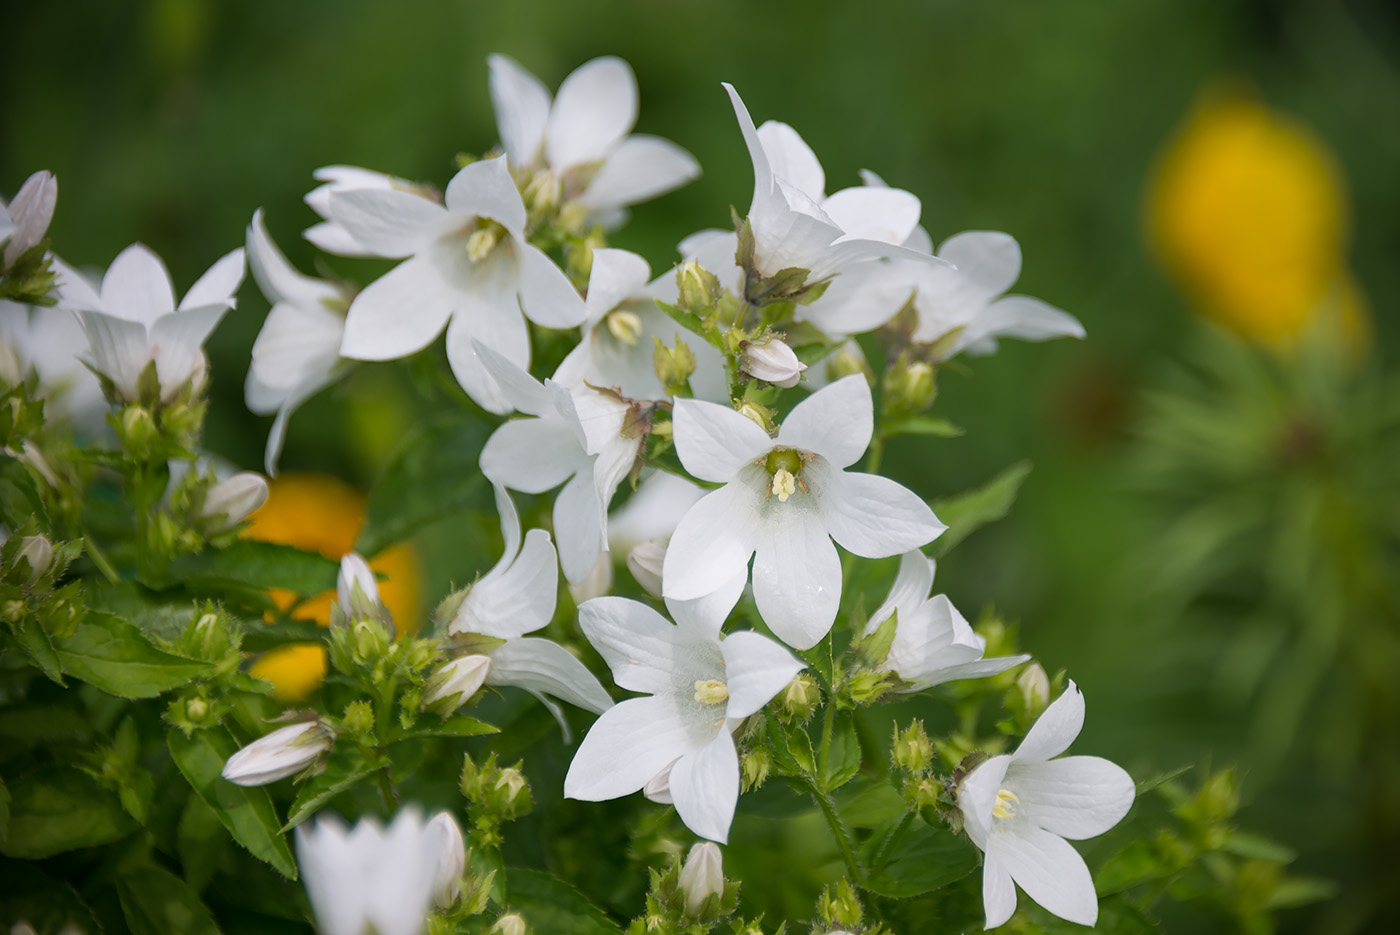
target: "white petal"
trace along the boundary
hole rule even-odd
[[[302,235],[305,240],[324,252],[345,257],[372,257],[377,255],[362,246],[342,227],[334,221],[324,221],[305,229]]]
[[[599,322],[606,314],[626,300],[641,293],[650,278],[650,266],[644,258],[630,251],[614,248],[594,248],[587,294],[587,321],[591,324]]]
[[[178,307],[183,311],[209,305],[223,305],[230,308],[234,306],[236,294],[243,281],[246,269],[244,249],[240,247],[232,251],[213,264],[188,291]]]
[[[146,329],[143,324],[93,311],[82,310],[77,313],[87,340],[92,363],[97,371],[110,378],[127,398],[136,398],[136,381],[150,358]]]
[[[162,316],[149,327],[148,336],[163,396],[168,399],[196,373],[203,360],[202,345],[229,309],[225,304],[185,309]]]
[[[493,493],[502,531],[503,545],[502,556],[488,574],[503,572],[515,559],[519,552],[522,534],[522,528],[518,512],[505,487],[499,484],[493,484]]]
[[[250,371],[264,387],[284,392],[313,379],[323,379],[337,362],[344,332],[344,319],[318,303],[304,306],[279,301],[274,304],[253,345]]]
[[[537,416],[550,415],[556,413],[554,399],[547,388],[527,372],[524,365],[487,343],[475,341],[473,350],[510,405],[514,410]]]
[[[729,407],[697,400],[677,399],[673,411],[674,438],[678,456],[688,472],[695,477],[709,482],[724,483],[732,480],[743,466],[765,454],[775,446],[775,441],[754,422]]]
[[[571,584],[585,580],[593,570],[606,543],[602,522],[606,504],[601,505],[591,472],[581,471],[564,486],[556,497],[553,513],[554,526],[559,542],[559,559],[566,578]]]
[[[1028,653],[1010,656],[989,658],[961,664],[940,667],[930,673],[904,677],[920,683],[917,690],[948,682],[967,679],[991,677],[1028,661],[1032,658]]]
[[[775,635],[794,648],[805,649],[812,647],[826,635],[835,619],[840,599],[842,578],[840,562],[835,549],[816,511],[807,509],[795,499],[783,504],[770,497],[758,531],[753,573],[753,586],[755,601],[762,618]]]
[[[483,474],[494,483],[526,493],[542,493],[559,485],[577,472],[588,467],[586,458],[578,447],[570,428],[561,421],[527,418],[503,423],[488,439],[481,452],[480,465]]]
[[[410,355],[428,346],[441,332],[459,299],[443,279],[434,264],[425,256],[414,256],[372,283],[356,296],[347,314],[340,354],[348,358],[364,360],[390,360]]]
[[[748,569],[746,564],[741,566],[733,578],[722,584],[714,591],[701,597],[685,600],[670,598],[665,600],[668,610],[680,626],[684,622],[694,629],[708,633],[710,637],[717,638],[722,627],[742,595],[748,583]]]
[[[589,641],[609,665],[618,686],[635,692],[664,693],[673,690],[678,629],[648,605],[620,597],[602,597],[584,602],[579,608],[579,626]]]
[[[870,388],[863,375],[853,374],[837,381],[812,394],[797,405],[782,423],[775,443],[819,454],[836,468],[845,468],[856,462],[866,452],[873,430],[873,406]]]
[[[499,53],[488,56],[490,93],[502,144],[513,165],[527,168],[535,159],[542,144],[551,106],[551,96],[545,85],[511,58]]]
[[[335,373],[327,373],[322,379],[311,380],[289,392],[278,410],[270,431],[265,451],[265,471],[270,476],[277,476],[277,463],[283,447],[288,422],[292,413],[304,402],[333,381],[335,377]]]
[[[599,210],[626,206],[646,201],[679,187],[699,176],[701,168],[693,156],[675,143],[651,135],[635,134],[626,139],[607,159],[578,200],[586,207]]]
[[[296,829],[298,862],[319,929],[325,935],[361,935],[364,923],[366,888],[358,885],[363,872],[361,854],[350,846],[347,830],[337,816],[331,814],[318,817],[315,822],[299,825]]]
[[[750,213],[752,216],[754,207],[771,198],[775,188],[772,166],[757,133],[754,123],[746,106],[733,86],[727,83],[721,83],[730,99],[753,165],[755,177],[755,186],[753,202]]]
[[[1017,902],[1015,886],[1010,873],[999,859],[989,853],[985,858],[983,878],[983,893],[984,911],[986,916],[985,929],[991,929],[1003,925],[1014,913]]]
[[[786,123],[770,120],[757,128],[756,133],[775,175],[804,193],[810,198],[820,201],[825,197],[825,176],[823,167],[810,147],[795,129]]]
[[[101,292],[102,306],[108,313],[120,318],[149,325],[157,318],[172,311],[175,307],[173,289],[168,271],[159,257],[146,246],[138,243],[128,247],[115,258],[103,279]]]
[[[526,211],[520,194],[510,173],[505,155],[475,162],[460,169],[449,182],[444,194],[447,210],[454,214],[488,218],[501,224],[514,236],[519,237],[526,223]]]
[[[613,706],[613,702],[599,681],[582,662],[557,643],[544,639],[526,637],[511,639],[490,652],[491,666],[485,684],[517,687],[556,698],[599,715]]]
[[[736,260],[737,234],[731,230],[706,229],[689,235],[676,248],[682,259],[694,259],[703,268],[717,276],[724,287],[736,292],[741,288],[740,273]]]
[[[668,545],[663,567],[663,594],[669,599],[690,600],[712,594],[745,570],[756,544],[757,497],[754,491],[739,483],[732,483],[706,495],[687,512],[678,525]]]
[[[390,189],[411,187],[411,183],[391,175],[360,167],[344,165],[333,165],[319,168],[312,172],[313,178],[324,183],[306,194],[302,200],[323,218],[330,219],[330,199],[332,192],[356,189]]]
[[[1060,837],[1077,840],[1093,837],[1112,829],[1127,814],[1135,798],[1135,785],[1130,775],[1120,767],[1106,759],[1090,756],[1068,756],[1046,762],[1013,762],[1004,780],[1005,786],[1019,796],[1018,817],[1035,824]]]
[[[712,737],[697,733],[692,722],[687,720],[672,699],[662,696],[629,699],[606,710],[594,724],[580,745],[565,777],[564,790],[565,797],[590,801],[602,801],[636,792],[668,765],[688,752],[702,747]]]
[[[527,534],[524,547],[517,555],[505,554],[514,559],[505,570],[494,569],[474,585],[462,602],[448,628],[449,633],[468,632],[509,639],[543,628],[552,619],[557,602],[558,570],[555,551],[548,533],[539,529],[533,529]]]
[[[727,718],[743,718],[754,714],[786,686],[805,665],[784,647],[763,635],[750,631],[739,631],[731,634],[721,642],[729,697],[726,713]]]
[[[916,549],[907,551],[902,555],[897,576],[885,601],[869,618],[866,633],[873,633],[897,608],[902,618],[908,617],[926,601],[935,578],[936,562]]]
[[[1081,856],[1064,839],[1039,828],[1018,822],[1015,827],[1003,833],[994,833],[989,840],[989,855],[993,855],[1029,897],[1053,914],[1076,923],[1092,926],[1097,919],[1098,907],[1097,896],[1088,870]]]
[[[1064,691],[1058,699],[1046,708],[1012,756],[1018,761],[1044,761],[1057,756],[1065,751],[1082,730],[1085,708],[1083,695],[1074,682],[1069,681]]]
[[[732,737],[720,718],[718,731],[706,746],[681,757],[672,768],[669,779],[669,791],[679,816],[689,829],[702,837],[725,844],[739,795],[739,763]]]
[[[1021,254],[1019,246],[1013,237],[1002,232],[986,231],[966,231],[950,237],[939,246],[937,256],[953,263],[962,277],[973,284],[978,294],[989,300],[1006,292],[1015,282],[1019,275],[1021,266]]]
[[[875,558],[890,556],[925,545],[946,529],[923,500],[905,487],[886,477],[853,472],[832,472],[830,487],[821,489],[821,502],[826,529],[842,547],[862,557]],[[808,471],[815,492],[817,475],[813,465]]]
[[[547,162],[557,172],[606,158],[628,133],[636,122],[638,106],[636,79],[630,67],[619,58],[609,56],[595,59],[582,65],[567,77],[558,90],[546,132]]]
[[[1084,338],[1085,334],[1083,326],[1074,316],[1043,301],[1028,296],[1012,295],[997,300],[985,309],[959,339],[960,346],[985,337],[1007,337],[1031,341],[1041,341],[1064,337]]]
[[[570,328],[581,324],[587,316],[587,307],[565,274],[549,257],[536,247],[522,241],[516,244],[519,251],[519,303],[525,315],[538,324],[552,328]]]
[[[264,221],[262,209],[258,209],[247,229],[247,255],[248,265],[261,290],[270,303],[288,302],[307,308],[322,306],[323,301],[337,297],[337,290],[330,283],[304,275],[294,268],[272,239]]]
[[[520,370],[528,369],[531,353],[528,327],[518,305],[513,283],[505,284],[506,270],[489,271],[486,278],[474,280],[468,289],[457,296],[457,308],[447,332],[446,349],[450,365],[460,385],[476,403],[491,412],[501,415],[510,413],[515,407],[494,377],[484,365],[476,350],[476,346],[484,346],[496,352]]]
[[[58,306],[75,310],[104,311],[104,305],[97,288],[83,275],[56,256],[53,259],[53,267],[57,277]]]
[[[656,471],[643,477],[637,488],[622,506],[611,514],[608,522],[610,548],[623,555],[635,546],[647,540],[668,540],[689,508],[705,495],[706,491],[687,479],[665,471]]]
[[[847,236],[897,245],[904,243],[917,227],[921,211],[921,202],[913,194],[899,189],[885,188],[853,187],[836,192],[822,203],[822,209]]]
[[[331,218],[372,255],[388,258],[402,258],[420,252],[437,237],[449,215],[445,208],[421,196],[397,189],[354,189],[332,192],[330,199]]]

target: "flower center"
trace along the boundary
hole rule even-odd
[[[488,257],[502,239],[506,232],[503,226],[496,222],[485,218],[481,218],[476,221],[477,228],[467,237],[466,252],[469,260],[474,263],[478,263]]]
[[[785,503],[799,489],[807,493],[808,487],[801,477],[804,464],[804,454],[793,449],[783,448],[775,448],[769,452],[762,463],[772,478],[769,490],[769,496],[777,496],[780,502]]]
[[[643,329],[641,317],[634,312],[620,308],[609,313],[605,319],[608,330],[617,340],[629,347],[636,347]]]
[[[1015,793],[1003,788],[998,791],[992,813],[995,818],[1005,820],[1014,817],[1016,813],[1016,807],[1019,803],[1019,798]]]
[[[726,683],[717,679],[696,680],[694,699],[702,704],[711,705],[718,704],[727,701],[729,694]]]

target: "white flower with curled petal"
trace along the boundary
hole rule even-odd
[[[558,590],[558,564],[548,531],[532,529],[522,538],[518,513],[504,488],[497,483],[494,491],[505,545],[500,561],[485,575],[467,589],[446,628],[449,636],[478,634],[505,641],[493,648],[477,650],[490,660],[483,684],[523,688],[536,696],[553,713],[567,733],[567,723],[549,697],[561,699],[598,715],[614,703],[604,688],[582,662],[554,641],[525,635],[546,627],[554,616]]]
[[[583,324],[583,338],[560,365],[553,378],[570,386],[590,385],[617,388],[629,399],[648,400],[668,398],[653,364],[656,339],[671,349],[679,338],[684,341],[696,357],[696,369],[689,381],[695,397],[717,401],[729,398],[721,353],[699,336],[681,327],[656,305],[658,300],[674,305],[677,295],[675,276],[669,273],[651,282],[647,260],[631,252],[613,248],[594,249],[586,302],[588,314]]]
[[[514,170],[531,173],[534,186],[551,186],[557,191],[557,202],[575,202],[592,216],[610,226],[620,220],[622,208],[650,199],[685,184],[699,175],[699,165],[689,153],[670,141],[643,134],[630,134],[639,113],[636,77],[626,62],[611,56],[594,59],[579,67],[563,81],[554,99],[541,81],[507,56],[496,54],[488,57],[490,93],[496,113],[501,142]]]
[[[987,640],[976,632],[945,595],[929,596],[937,564],[916,549],[902,555],[899,571],[886,600],[869,618],[865,635],[872,634],[893,615],[897,614],[894,634],[887,657],[878,668],[893,672],[911,685],[902,691],[917,691],[949,681],[995,675],[1029,660],[1028,654],[983,659]]]
[[[695,599],[710,593],[744,571],[753,556],[753,591],[759,612],[774,634],[796,649],[811,648],[827,633],[835,619],[841,591],[842,568],[832,539],[857,556],[876,558],[898,554],[928,543],[945,529],[921,498],[894,481],[880,476],[845,471],[864,454],[874,429],[871,391],[862,376],[852,375],[819,390],[793,408],[774,439],[746,417],[727,407],[693,400],[677,400],[673,414],[674,440],[682,464],[694,478],[725,485],[708,494],[686,513],[669,542],[663,570],[663,592],[668,599]]]
[[[546,327],[565,328],[580,325],[586,314],[585,304],[555,262],[525,239],[526,210],[503,157],[475,162],[461,169],[447,185],[443,205],[399,189],[354,189],[330,193],[330,211],[335,221],[374,256],[406,260],[360,292],[349,307],[340,354],[360,360],[391,360],[425,349],[447,326],[447,354],[455,376],[472,399],[487,410],[504,415],[512,408],[473,350],[477,341],[524,369],[530,365],[530,342],[526,318]]]
[[[1014,753],[990,758],[971,770],[956,792],[968,837],[984,852],[983,893],[987,929],[994,928],[1009,920],[1017,903],[1015,883],[1046,910],[1069,921],[1092,926],[1098,916],[1097,896],[1086,863],[1066,839],[1081,840],[1102,834],[1117,824],[1129,811],[1136,793],[1131,775],[1108,760],[1090,756],[1060,756],[1082,731],[1085,705],[1081,690],[1071,681],[1060,698],[1047,708]]]
[[[629,405],[612,394],[584,386],[573,390],[552,379],[542,384],[495,351],[477,344],[477,353],[499,385],[499,392],[512,408],[532,417],[503,423],[488,439],[479,458],[482,471],[491,482],[521,492],[539,494],[564,484],[555,501],[553,515],[561,565],[569,582],[581,582],[593,572],[601,553],[608,550],[606,510],[621,481],[630,472],[641,447],[642,438],[624,438],[621,433]]]
[[[334,381],[346,368],[339,353],[345,326],[345,312],[350,300],[341,288],[325,280],[305,276],[291,265],[270,236],[259,208],[247,230],[247,262],[255,280],[272,307],[252,348],[252,359],[245,385],[245,402],[251,411],[260,415],[276,414],[265,450],[265,470],[274,476],[285,436],[288,421],[294,409]]]
[[[670,798],[683,822],[698,836],[725,843],[739,794],[739,762],[731,732],[742,719],[757,712],[805,666],[777,642],[747,630],[721,637],[720,629],[740,590],[732,588],[724,602],[667,603],[675,625],[646,605],[619,597],[601,597],[580,606],[579,626],[608,663],[619,687],[647,695],[622,701],[601,716],[579,746],[565,779],[566,797],[598,802],[634,793],[666,774]]]
[[[332,254],[350,257],[367,257],[377,255],[354,239],[352,235],[335,220],[331,211],[332,194],[359,189],[398,190],[440,203],[440,194],[427,186],[384,173],[353,166],[335,165],[318,168],[312,176],[323,183],[305,195],[303,201],[322,218],[322,222],[304,231],[303,237],[318,248]]]
[[[244,250],[239,247],[216,262],[189,290],[177,308],[170,276],[160,258],[141,243],[123,249],[108,269],[98,290],[76,271],[55,258],[54,267],[59,276],[58,305],[75,311],[88,341],[87,364],[110,381],[119,401],[137,401],[139,377],[148,365],[154,362],[160,398],[168,403],[188,385],[202,382],[206,364],[203,344],[225,313],[236,305],[235,296],[245,273]]]

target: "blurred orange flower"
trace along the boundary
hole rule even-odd
[[[250,516],[245,537],[294,546],[338,560],[352,550],[364,518],[366,494],[335,478],[321,475],[284,474],[272,480],[267,502]],[[321,685],[328,670],[325,649],[315,644],[301,644],[283,647],[263,653],[253,664],[251,673],[274,684],[274,696],[285,701],[299,701]],[[369,561],[372,568],[386,578],[380,582],[381,596],[402,633],[415,630],[418,622],[420,577],[417,556],[409,543],[399,543]],[[328,591],[301,603],[291,616],[328,625],[334,591]],[[296,596],[288,592],[272,591],[272,599],[284,610],[292,606]]]
[[[1302,123],[1270,109],[1241,88],[1207,90],[1163,154],[1149,184],[1149,219],[1152,241],[1168,268],[1204,314],[1250,341],[1281,348],[1293,346],[1323,314],[1331,314],[1353,347],[1364,342],[1366,323],[1364,299],[1345,267],[1351,214],[1342,173],[1327,145]]]

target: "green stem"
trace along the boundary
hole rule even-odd
[[[864,879],[864,872],[860,866],[855,851],[854,844],[848,831],[841,820],[831,796],[815,779],[809,778],[808,784],[812,794],[835,838],[847,870],[847,874],[854,883],[861,884]]]
[[[831,741],[834,726],[835,708],[834,688],[831,688],[825,707],[822,735],[820,742],[818,764],[818,773],[824,783],[827,776]]]
[[[398,799],[397,793],[393,785],[389,772],[389,766],[382,750],[377,754],[381,760],[385,760],[384,764],[376,773],[379,790],[384,803],[387,815],[392,816],[395,811]]]
[[[885,443],[885,439],[882,430],[874,432],[868,450],[865,472],[873,474],[878,473],[882,460]]]

